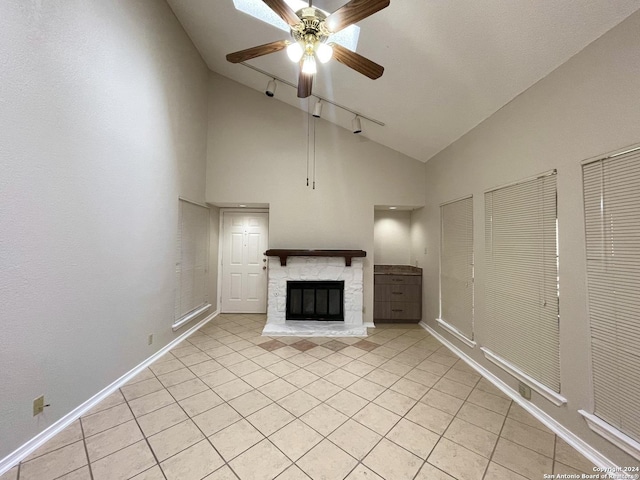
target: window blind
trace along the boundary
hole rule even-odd
[[[179,198],[179,215],[177,245],[176,278],[176,287],[174,321],[178,322],[193,312],[208,304],[208,262],[209,240],[209,209],[203,206]]]
[[[469,340],[473,340],[473,303],[474,297],[473,274],[473,197],[463,199],[441,205],[440,291],[440,319]]]
[[[560,392],[559,355],[559,324],[556,186],[556,177],[554,173],[485,193],[486,251],[487,280],[486,295],[487,308],[486,323],[486,347],[522,372],[555,392]]]
[[[640,226],[640,150],[583,165],[588,292],[594,394],[596,415],[637,441],[640,441],[640,352]]]

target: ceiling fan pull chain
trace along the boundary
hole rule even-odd
[[[314,117],[313,126],[313,190],[315,190],[316,184],[316,153],[315,149],[316,145],[316,124],[315,119]]]
[[[309,185],[309,181],[310,159],[310,116],[308,111],[309,109],[309,97],[307,100],[307,156],[307,180],[306,184],[308,188]]]

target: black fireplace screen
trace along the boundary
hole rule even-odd
[[[292,320],[344,321],[344,281],[287,281],[286,320]]]

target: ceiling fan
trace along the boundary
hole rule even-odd
[[[298,98],[305,98],[311,95],[313,76],[316,72],[316,59],[322,63],[326,63],[333,57],[339,62],[372,79],[376,79],[383,75],[384,67],[330,40],[331,35],[385,8],[390,4],[390,0],[351,0],[328,16],[309,2],[309,6],[294,12],[284,0],[262,0],[291,27],[291,34],[294,41],[282,40],[227,54],[226,59],[232,63],[240,63],[253,58],[280,51],[286,48],[289,58],[300,65],[298,85]]]

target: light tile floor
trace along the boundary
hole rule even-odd
[[[124,479],[147,480],[311,479],[466,480],[541,479],[545,473],[592,473],[592,464],[476,373],[418,325],[380,325],[366,338],[335,338],[261,337],[264,315],[220,315],[3,476],[0,480],[101,480]]]

